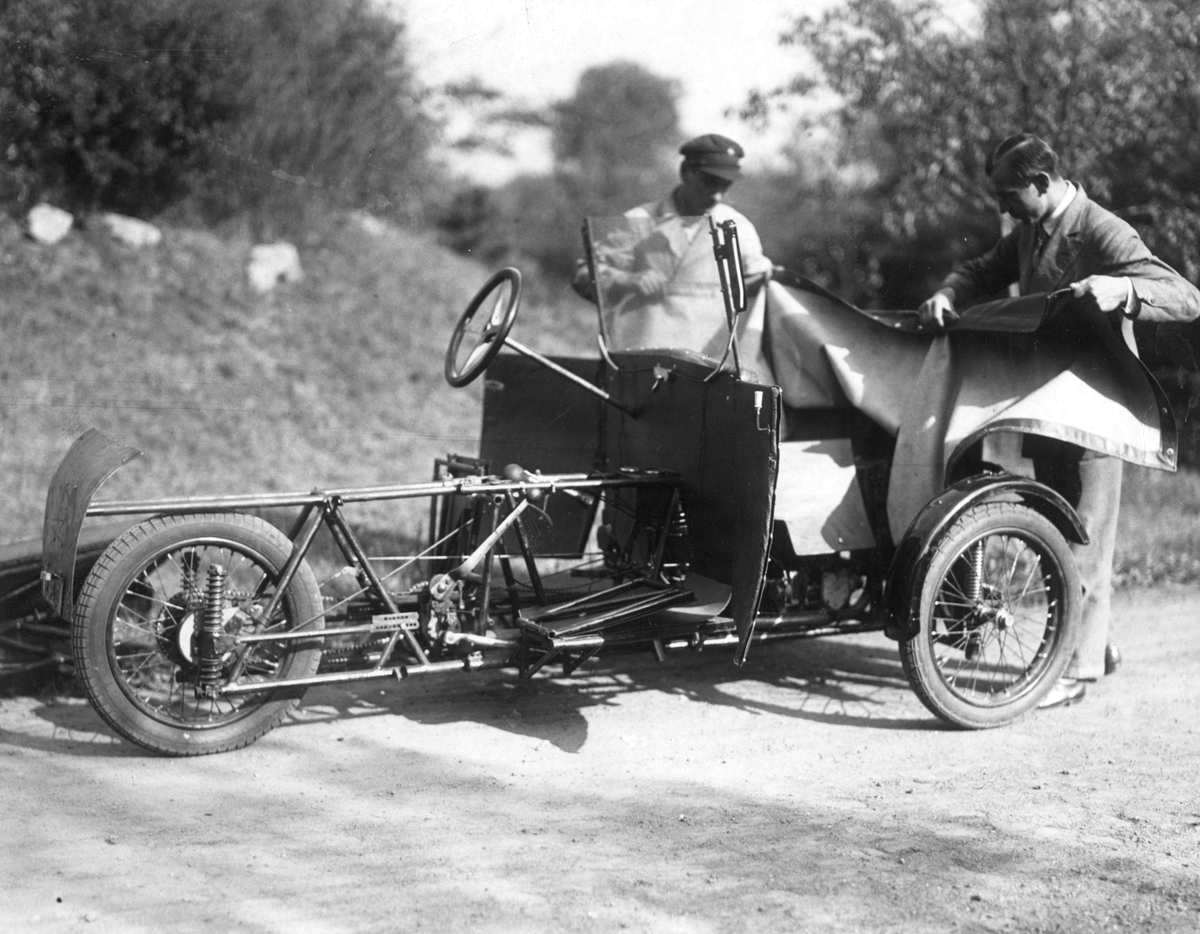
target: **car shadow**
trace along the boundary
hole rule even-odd
[[[695,703],[733,708],[754,716],[774,716],[867,729],[936,731],[950,728],[924,710],[909,689],[898,655],[893,648],[824,637],[759,648],[742,670],[734,667],[732,648],[669,652],[660,663],[650,651],[613,651],[567,676],[543,670],[527,681],[508,671],[448,676],[437,681],[405,682],[386,686],[339,685],[310,692],[304,706],[288,722],[297,725],[315,720],[351,719],[381,715],[398,716],[423,725],[472,722],[543,740],[566,752],[580,751],[587,739],[587,711],[619,702],[624,695],[654,691],[683,697]]]
[[[31,751],[85,757],[124,757],[146,755],[145,751],[117,736],[99,716],[84,698],[60,696],[38,700],[28,711],[32,717],[50,726],[50,731],[47,735],[43,727],[36,726],[29,730],[0,727],[0,745],[26,749]]]
[[[286,717],[280,728],[301,728],[306,724],[392,715],[425,725],[471,722],[543,741],[565,752],[579,752],[587,741],[589,710],[620,703],[623,697],[645,691],[676,695],[695,703],[736,709],[752,716],[774,716],[865,729],[932,731],[948,729],[912,697],[897,652],[888,644],[872,644],[863,636],[799,640],[756,647],[744,668],[734,667],[732,648],[669,651],[661,662],[648,650],[613,650],[566,676],[551,668],[523,680],[511,669],[396,681],[364,681],[310,688],[303,703]],[[141,755],[145,752],[118,738],[82,698],[51,698],[33,706],[30,714],[52,726],[52,732],[0,729],[0,743],[33,750],[94,757]]]

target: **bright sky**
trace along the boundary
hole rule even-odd
[[[832,4],[833,0],[619,0],[383,0],[403,12],[409,27],[409,42],[424,82],[431,84],[472,76],[534,107],[571,96],[583,69],[619,59],[634,60],[661,77],[676,79],[681,84],[680,115],[684,137],[706,132],[722,132],[740,141],[748,150],[748,163],[770,156],[785,136],[784,127],[776,127],[761,138],[735,117],[725,117],[724,110],[742,104],[750,88],[774,86],[794,74],[803,63],[799,50],[781,48],[777,40],[796,11],[815,12]],[[525,170],[539,170],[548,166],[548,155],[534,147],[519,153]]]

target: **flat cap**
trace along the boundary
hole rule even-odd
[[[719,134],[706,134],[688,141],[681,146],[680,152],[684,157],[686,163],[706,173],[731,181],[740,175],[740,161],[744,154],[743,148],[734,140]]]

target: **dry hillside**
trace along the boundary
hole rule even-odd
[[[330,221],[299,244],[305,279],[260,297],[247,286],[244,268],[251,244],[245,237],[220,237],[210,232],[168,228],[159,247],[135,252],[99,230],[77,229],[56,247],[41,246],[25,239],[15,222],[0,219],[0,433],[0,514],[5,522],[0,544],[40,536],[46,482],[72,439],[89,425],[117,435],[147,455],[123,470],[101,491],[104,497],[290,490],[428,479],[432,458],[449,450],[473,453],[477,438],[479,385],[453,390],[442,380],[443,351],[456,318],[491,270],[443,250],[416,234],[394,229],[373,235],[349,217]],[[539,347],[537,324],[552,312],[527,308],[517,326],[526,341]],[[566,298],[571,321],[586,315],[581,302]],[[415,521],[421,511],[411,507],[403,522]]]

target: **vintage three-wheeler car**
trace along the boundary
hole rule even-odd
[[[546,357],[511,336],[521,297],[521,273],[510,266],[490,278],[470,303],[450,338],[444,372],[455,388],[485,376],[480,447],[436,459],[432,480],[307,492],[97,501],[97,487],[139,452],[94,430],[81,435],[61,462],[48,492],[43,547],[42,593],[71,627],[76,673],[94,707],[119,735],[159,754],[189,755],[236,750],[269,731],[312,685],[506,668],[519,677],[572,672],[606,649],[641,645],[655,652],[726,644],[740,666],[760,644],[781,639],[881,630],[894,639],[912,688],[934,715],[961,728],[1004,725],[1031,710],[1065,668],[1075,641],[1080,599],[1072,548],[1087,536],[1067,500],[1026,474],[1008,439],[1031,433],[1094,447],[1138,463],[1170,468],[1174,460],[1170,416],[1152,379],[1063,295],[1002,301],[968,314],[949,335],[924,334],[911,313],[865,312],[780,269],[765,283],[744,280],[734,226],[680,217],[666,233],[627,219],[590,219],[583,228],[601,333],[595,357]],[[418,498],[430,503],[426,545],[406,555],[371,555],[346,515],[353,504]],[[85,574],[76,572],[79,532],[88,516],[130,520]],[[673,315],[671,347],[658,346],[664,329],[641,326],[655,314]],[[319,532],[340,557],[333,563],[313,559]],[[678,263],[679,251],[706,250],[707,264]],[[657,264],[664,275],[644,278],[638,268]]]

